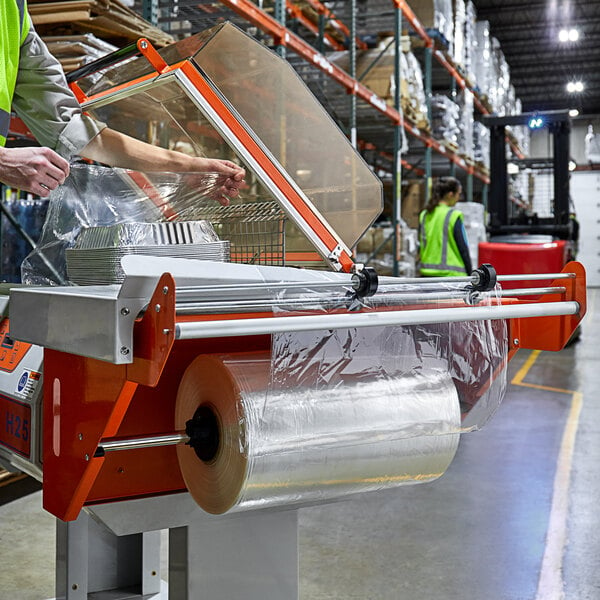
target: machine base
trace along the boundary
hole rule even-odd
[[[166,496],[101,505],[82,512],[77,520],[69,522],[57,521],[56,600],[164,600],[171,598],[182,600],[275,600],[298,598],[298,510],[258,511],[213,517],[200,510],[188,494]],[[169,567],[168,586],[161,580],[161,559],[160,546],[162,529],[169,529]]]

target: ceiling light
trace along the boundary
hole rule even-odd
[[[584,84],[580,81],[576,81],[574,82],[568,82],[566,86],[566,88],[567,92],[572,93],[578,93],[583,92],[584,88]]]
[[[569,112],[569,116],[572,117],[577,117],[579,114],[579,110],[577,109],[570,109]]]
[[[574,42],[578,41],[579,37],[579,31],[574,28],[569,29],[560,29],[558,36],[559,41],[563,43],[570,42]]]

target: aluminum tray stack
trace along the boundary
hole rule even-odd
[[[121,257],[131,254],[185,258],[226,262],[230,260],[230,241],[220,241],[209,221],[187,221],[182,222],[148,223],[125,223],[104,227],[93,227],[82,230],[74,247],[66,250],[66,260],[68,277],[71,282],[80,285],[100,285],[121,283],[125,277],[121,264]]]

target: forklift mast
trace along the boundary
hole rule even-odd
[[[491,136],[490,155],[490,190],[488,200],[489,223],[488,232],[491,237],[515,234],[542,234],[565,240],[571,239],[569,176],[570,140],[570,119],[568,111],[548,111],[550,112],[530,113],[506,117],[484,116],[483,121],[490,129]],[[552,170],[553,176],[553,194],[551,210],[552,216],[539,217],[535,214],[529,215],[522,214],[517,219],[509,210],[510,200],[508,190],[508,166],[506,146],[506,127],[523,125],[531,127],[532,122],[536,128],[547,128],[552,136],[553,153],[551,157],[536,159],[511,159],[512,162],[523,168]]]

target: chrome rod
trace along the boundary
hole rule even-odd
[[[576,301],[535,304],[522,304],[506,306],[483,306],[390,311],[300,316],[290,316],[195,322],[181,322],[176,324],[176,339],[199,339],[204,338],[270,334],[297,331],[308,331],[357,327],[426,324],[467,321],[488,320],[545,316],[573,315],[578,313],[580,308]]]
[[[529,288],[517,289],[501,290],[500,295],[503,297],[509,297],[528,296],[541,295],[554,294],[556,293],[561,294],[566,293],[566,287],[546,287],[544,288]]]
[[[344,286],[352,287],[352,282],[349,277],[344,280],[329,280],[325,281],[321,280],[268,282],[243,282],[228,284],[222,284],[190,286],[182,286],[177,288],[177,293],[191,293],[189,294],[202,293],[208,291],[217,291],[221,292],[225,291],[248,290],[255,289],[259,290],[264,289],[312,288],[324,288]]]
[[[249,311],[264,312],[276,309],[293,310],[325,310],[346,307],[353,298],[341,295],[336,296],[283,298],[244,300],[235,300],[214,302],[176,303],[176,314],[182,315],[197,314],[209,314],[227,312],[240,312]],[[425,294],[421,293],[376,295],[362,300],[363,305],[370,307],[395,305],[402,306],[413,304],[425,304],[439,301],[452,300],[468,300],[468,293],[463,290],[457,290],[453,292],[444,292]],[[490,293],[481,293],[480,297],[488,297]]]
[[[576,277],[576,273],[549,273],[547,274],[532,274],[498,275],[496,279],[500,282],[505,281],[532,281],[554,279],[571,279]]]
[[[177,433],[154,436],[134,438],[114,440],[100,442],[96,454],[102,455],[107,452],[165,446],[188,442],[190,438],[184,433]]]

